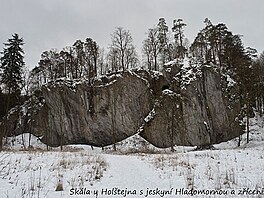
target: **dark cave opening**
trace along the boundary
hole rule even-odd
[[[166,89],[169,89],[169,85],[163,85],[162,87],[162,91]]]

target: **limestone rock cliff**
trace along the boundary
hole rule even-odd
[[[186,70],[187,76],[174,65],[166,69],[162,74],[158,72],[150,73],[145,71],[127,72],[99,78],[91,85],[84,81],[72,81],[58,80],[43,86],[41,91],[34,95],[24,104],[11,110],[9,114],[1,124],[2,134],[14,135],[29,132],[39,137],[45,143],[51,146],[56,146],[68,144],[88,144],[98,146],[103,146],[115,143],[135,134],[140,130],[140,135],[155,146],[165,148],[174,145],[209,145],[225,141],[240,135],[243,131],[237,120],[240,109],[238,100],[230,104],[228,95],[224,93],[220,74],[211,68],[204,67],[195,73],[195,79],[192,73]]]
[[[164,148],[176,145],[203,146],[218,143],[229,140],[241,134],[243,130],[238,121],[236,121],[240,110],[240,106],[238,101],[230,105],[228,98],[222,90],[221,81],[221,76],[211,68],[203,67],[199,77],[182,89],[178,87],[181,86],[176,82],[172,82],[169,89],[165,89],[155,105],[146,122],[141,136],[157,147],[164,147]]]
[[[29,102],[22,107],[25,116],[21,116],[21,107],[14,109],[10,116],[2,123],[2,128],[10,134],[16,135],[27,132],[40,136],[43,142],[51,146],[55,146],[69,144],[76,144],[80,143],[101,146],[109,145],[122,140],[137,133],[138,128],[143,124],[144,118],[152,108],[151,95],[148,82],[134,74],[126,72],[121,75],[115,75],[97,80],[92,87],[85,82],[73,82],[57,81],[42,87],[41,96],[42,104],[34,108],[36,112],[34,116],[30,118],[26,115],[30,114],[29,112],[33,103]],[[37,101],[36,97],[31,101]]]

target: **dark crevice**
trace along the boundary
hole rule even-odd
[[[168,85],[163,85],[162,87],[162,91],[170,88],[170,86]]]

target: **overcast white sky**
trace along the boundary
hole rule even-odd
[[[215,24],[221,22],[225,23],[234,34],[242,34],[245,46],[249,46],[257,49],[260,54],[264,49],[264,0],[0,0],[0,46],[2,51],[4,42],[15,32],[24,38],[25,44],[24,48],[25,52],[25,60],[28,67],[32,68],[37,65],[41,52],[54,48],[61,49],[66,46],[72,45],[77,39],[83,39],[90,37],[97,41],[100,46],[107,47],[110,42],[110,35],[116,26],[121,26],[131,31],[134,41],[140,51],[141,45],[146,36],[145,32],[150,28],[157,23],[159,18],[163,16],[166,20],[167,24],[171,29],[173,19],[183,18],[187,26],[185,29],[185,36],[192,42],[198,31],[204,27],[203,20],[208,17]]]

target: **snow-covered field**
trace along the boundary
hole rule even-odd
[[[43,197],[55,198],[64,197],[132,197],[136,198],[143,197],[223,197],[264,197],[264,119],[254,118],[251,122],[250,144],[246,143],[244,134],[241,147],[237,148],[237,139],[217,145],[214,150],[195,151],[193,147],[175,147],[176,151],[172,153],[167,149],[158,149],[148,144],[137,135],[117,144],[117,151],[113,151],[111,147],[107,147],[103,152],[100,147],[93,149],[89,146],[66,146],[61,152],[59,148],[47,151],[45,146],[32,137],[31,142],[32,148],[28,151],[28,134],[24,135],[24,146],[20,136],[8,140],[8,150],[0,153],[0,198]]]

